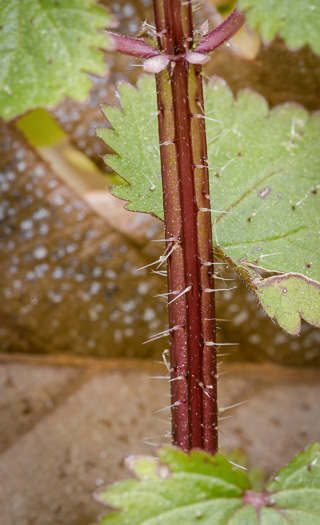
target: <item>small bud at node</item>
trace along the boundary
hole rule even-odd
[[[165,69],[168,65],[170,61],[170,59],[165,55],[161,55],[150,58],[146,61],[143,66],[144,71],[148,73],[154,74],[159,73]]]
[[[188,62],[192,64],[197,64],[201,65],[206,63],[209,59],[210,61],[210,57],[204,54],[195,52],[188,52],[185,57]]]

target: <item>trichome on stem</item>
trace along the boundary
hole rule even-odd
[[[173,443],[188,452],[191,448],[198,448],[214,454],[218,447],[218,431],[217,386],[214,265],[212,247],[212,231],[202,77],[202,64],[208,59],[207,54],[231,37],[242,26],[244,19],[242,13],[235,10],[222,25],[203,37],[201,41],[195,44],[191,1],[171,0],[153,0],[158,47],[152,47],[143,41],[112,34],[114,50],[147,59],[145,69],[156,74],[159,134],[164,207],[168,278],[169,314],[172,426]]]

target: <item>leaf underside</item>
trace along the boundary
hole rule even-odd
[[[318,144],[320,133],[320,116],[310,114],[300,106],[286,103],[270,110],[264,98],[249,90],[240,91],[236,100],[223,80],[216,78],[205,87],[206,112],[211,116],[206,120],[212,215],[214,236],[213,241],[217,257],[228,261],[248,283],[256,294],[265,311],[290,333],[297,334],[300,329],[300,316],[313,325],[320,326],[320,255],[319,251],[320,209],[320,154]],[[120,85],[119,90],[122,109],[107,107],[103,111],[114,129],[100,129],[100,135],[118,155],[108,155],[105,160],[128,184],[113,187],[112,194],[127,201],[127,209],[151,213],[163,220],[162,192],[158,138],[155,86],[152,77],[141,77],[137,89],[127,84]]]
[[[94,0],[44,0],[40,1],[28,0],[0,0],[0,116],[7,120],[38,106],[50,108],[60,103],[64,96],[68,96],[78,101],[84,100],[92,84],[86,72],[98,75],[106,75],[106,67],[102,54],[97,48],[105,48],[108,42],[107,36],[98,30],[108,26],[110,19],[105,10],[94,5]]]
[[[159,449],[157,458],[145,456],[129,458],[129,467],[136,478],[102,488],[96,493],[97,500],[114,509],[120,509],[102,518],[100,525],[194,525],[198,524],[209,525],[286,525],[316,525],[320,523],[320,443],[313,443],[303,452],[299,454],[269,482],[264,491],[254,494],[250,489],[250,483],[245,473],[231,465],[228,460],[219,455],[212,456],[202,451],[193,451],[188,455],[180,450],[168,447]]]
[[[274,39],[277,34],[283,38],[288,47],[295,50],[300,48],[308,44],[315,53],[320,54],[320,5],[318,1],[314,0],[242,0],[238,0],[238,7],[246,12],[246,18],[250,28],[259,31],[264,42],[269,43]]]

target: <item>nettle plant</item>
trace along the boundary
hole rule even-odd
[[[239,92],[235,99],[223,80],[214,77],[203,87],[202,65],[210,59],[210,53],[234,35],[246,20],[250,28],[260,31],[263,41],[270,42],[278,33],[291,49],[309,44],[315,53],[320,53],[320,6],[310,0],[239,0],[236,8],[220,26],[210,32],[206,23],[194,30],[192,0],[153,0],[155,28],[145,23],[140,37],[132,38],[96,30],[110,26],[110,16],[90,0],[29,0],[25,2],[2,0],[0,4],[0,113],[7,121],[37,106],[54,107],[66,94],[78,101],[84,99],[91,84],[84,71],[99,74],[106,73],[102,56],[95,48],[106,48],[144,59],[144,70],[150,74],[141,77],[136,88],[124,83],[119,86],[121,108],[105,107],[104,112],[112,128],[99,130],[99,134],[115,153],[105,160],[126,182],[111,189],[115,196],[127,201],[126,209],[153,214],[165,223],[165,252],[154,267],[161,271],[167,266],[170,348],[169,378],[171,387],[172,439],[174,447],[159,448],[157,457],[130,457],[126,463],[137,477],[98,491],[97,498],[116,510],[101,519],[100,524],[158,525],[162,524],[263,525],[299,524],[314,525],[320,523],[320,443],[314,443],[301,453],[259,492],[254,491],[246,474],[218,453],[217,357],[215,295],[226,286],[223,278],[215,273],[215,263],[224,263],[235,270],[255,294],[265,312],[290,334],[299,334],[301,318],[316,326],[320,324],[319,189],[320,158],[318,145],[320,118],[292,103],[269,109],[266,102],[259,94],[246,90]]]

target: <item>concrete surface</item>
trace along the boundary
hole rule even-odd
[[[154,449],[149,443],[169,442],[164,436],[169,429],[168,412],[154,413],[169,403],[167,381],[150,378],[164,373],[164,365],[141,361],[114,361],[55,356],[1,355],[0,360],[0,382],[2,391],[0,409],[1,441],[0,468],[0,503],[2,525],[90,525],[104,509],[92,499],[92,493],[99,484],[122,479],[127,475],[123,466],[123,458],[132,453],[153,453]],[[272,365],[230,364],[220,384],[221,408],[245,400],[243,405],[222,414],[220,445],[228,449],[241,446],[248,454],[252,463],[271,474],[311,441],[320,438],[320,422],[318,404],[320,393],[319,370],[285,368]],[[234,416],[228,419],[222,419],[227,415]]]

